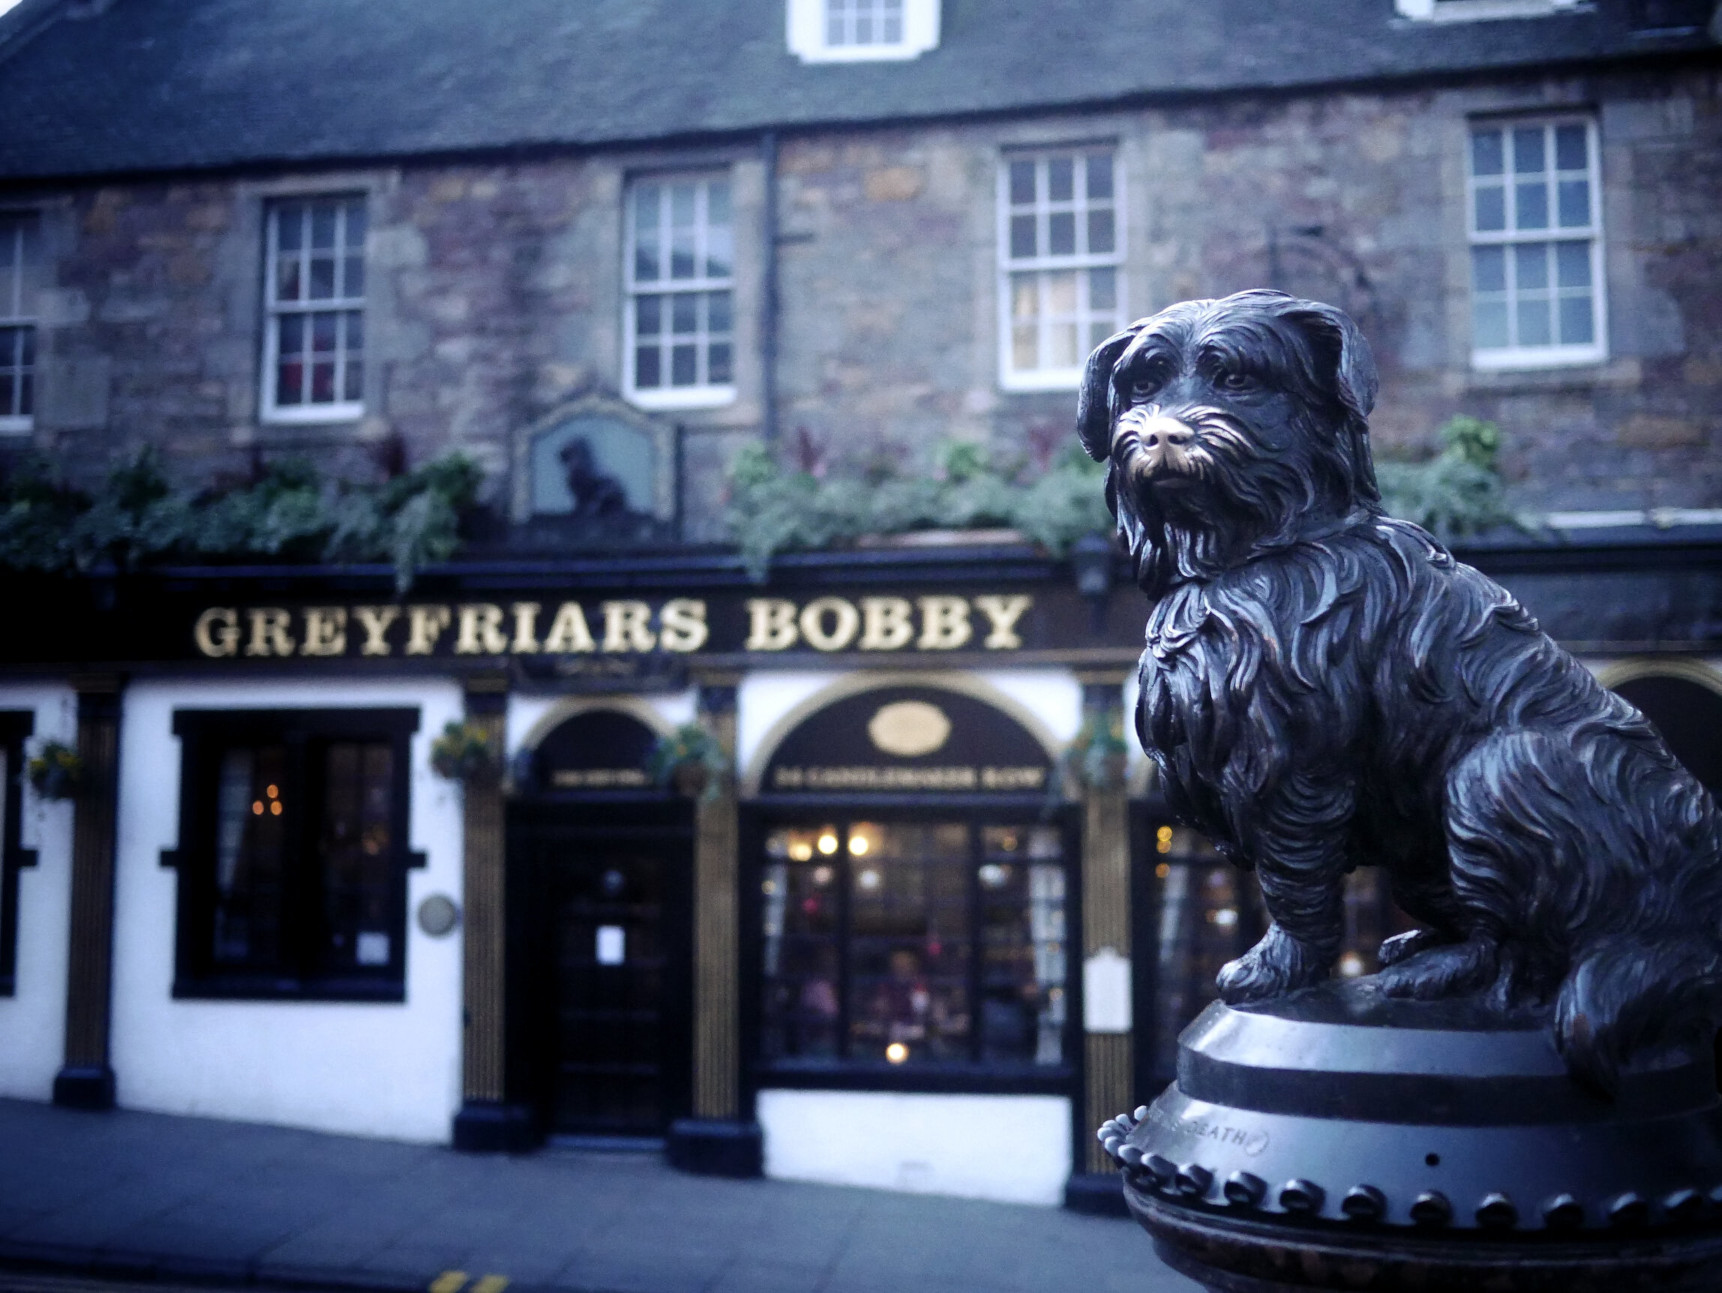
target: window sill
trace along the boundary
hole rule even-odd
[[[364,405],[360,402],[345,402],[336,404],[266,408],[260,420],[266,425],[302,426],[344,422],[356,422],[364,416]]]
[[[1471,357],[1472,368],[1480,372],[1529,371],[1599,365],[1607,359],[1606,351],[1601,345],[1578,347],[1546,347],[1505,350],[1473,350]]]
[[[1000,388],[1007,392],[1073,391],[1080,388],[1082,377],[1082,369],[1069,369],[1027,373],[1007,373],[1000,377]]]
[[[789,1060],[758,1065],[753,1074],[758,1087],[831,1090],[993,1094],[1069,1094],[1075,1075],[1071,1065],[979,1064],[927,1065],[919,1067],[878,1064]]]
[[[33,432],[34,428],[33,416],[10,416],[0,416],[0,435],[25,435]]]
[[[1505,393],[1568,390],[1588,390],[1599,386],[1629,388],[1641,385],[1643,367],[1635,358],[1620,359],[1535,367],[1494,368],[1472,368],[1464,374],[1464,387],[1467,392]]]
[[[737,392],[735,386],[731,386],[629,391],[626,395],[628,402],[647,410],[669,410],[717,407],[735,402]]]
[[[336,979],[312,981],[286,980],[259,976],[231,977],[188,980],[176,978],[170,994],[174,1000],[238,1000],[290,1002],[405,1003],[404,982],[356,979]]]

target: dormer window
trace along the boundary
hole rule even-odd
[[[939,0],[787,0],[787,33],[789,49],[805,62],[824,62],[910,59],[937,46],[939,37]]]

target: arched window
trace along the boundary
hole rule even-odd
[[[1722,796],[1722,678],[1709,685],[1681,672],[1648,669],[1613,684],[1612,688],[1652,720],[1672,752],[1714,796]]]

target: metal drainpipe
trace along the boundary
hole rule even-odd
[[[761,289],[760,337],[762,418],[761,423],[762,437],[767,445],[775,445],[778,439],[777,373],[779,306],[778,259],[778,138],[775,131],[767,131],[761,138],[761,156],[764,172],[764,207],[762,217],[764,256]]]

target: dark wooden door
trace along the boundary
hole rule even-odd
[[[659,1136],[686,1110],[691,1079],[691,839],[679,822],[649,823],[616,819],[616,814],[570,805],[546,814],[514,834],[535,876],[527,914],[535,925],[533,1040],[539,1074],[538,1089],[546,1127],[553,1134]]]

